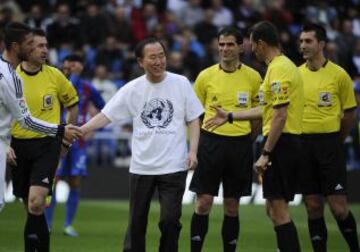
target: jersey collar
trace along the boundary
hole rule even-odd
[[[219,69],[225,72],[226,73],[233,73],[238,70],[241,69],[242,63],[240,63],[234,71],[228,71],[222,68],[221,64],[219,62]]]
[[[10,64],[10,62],[4,59],[2,54],[0,57],[1,60],[9,64]]]
[[[326,57],[325,61],[321,67],[324,68],[325,68],[329,61]],[[319,70],[320,69],[315,70],[311,70],[308,66],[307,62],[305,65],[306,67],[307,68],[311,71],[315,72]]]
[[[37,75],[41,70],[42,72],[42,65],[39,70],[35,72],[31,72],[27,71],[23,68],[21,64],[20,63],[20,67],[21,71],[22,71],[26,74],[30,76],[34,76]]]

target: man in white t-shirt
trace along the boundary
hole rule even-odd
[[[144,75],[130,82],[120,89],[106,105],[103,110],[81,128],[84,134],[104,126],[109,123],[131,118],[133,122],[132,157],[130,168],[130,209],[129,224],[124,244],[124,252],[145,252],[145,238],[148,214],[151,200],[155,190],[158,190],[161,210],[159,226],[161,233],[159,251],[164,252],[178,252],[178,240],[181,227],[180,221],[182,197],[184,192],[187,170],[195,168],[197,164],[197,151],[200,127],[198,118],[204,112],[201,104],[193,91],[190,83],[186,77],[171,73],[166,71],[166,53],[165,48],[161,42],[153,38],[142,40],[135,48],[135,54],[139,64],[145,71]],[[190,146],[188,151],[186,141],[186,129],[188,125],[190,136]]]

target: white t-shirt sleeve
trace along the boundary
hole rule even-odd
[[[186,107],[185,118],[186,122],[189,122],[197,118],[202,114],[204,113],[204,109],[200,101],[196,95],[192,87],[190,82],[186,79],[186,84],[185,82],[186,88],[186,94],[185,109]]]
[[[3,96],[6,106],[8,110],[11,114],[14,119],[20,123],[22,127],[27,129],[48,135],[53,136],[57,135],[58,129],[58,125],[45,122],[36,118],[32,117],[29,110],[24,97],[23,96],[23,90],[21,80],[15,77],[13,82],[8,82],[4,80],[5,85],[1,85],[3,90]]]
[[[130,90],[126,87],[123,87],[114,95],[104,107],[101,112],[112,122],[117,122],[131,117],[131,113],[130,113],[127,101],[128,97],[128,90]]]

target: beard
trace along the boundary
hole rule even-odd
[[[20,51],[17,56],[20,61],[27,61],[29,57],[28,55],[29,54],[23,51]]]

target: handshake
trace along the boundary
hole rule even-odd
[[[70,124],[69,124],[64,127],[64,133],[62,141],[62,145],[67,148],[70,148],[73,142],[80,138],[84,136],[85,134],[84,130],[80,127]]]

